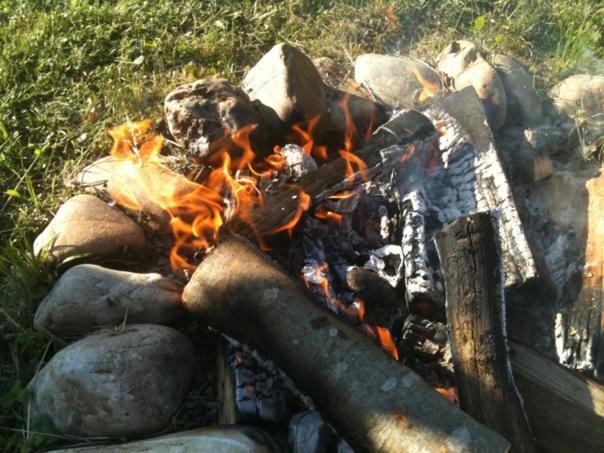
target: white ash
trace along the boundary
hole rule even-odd
[[[305,151],[300,146],[293,144],[287,144],[281,149],[281,153],[285,160],[285,164],[284,173],[290,178],[294,180],[298,179],[312,172],[316,171],[318,167],[317,164],[310,154]]]
[[[369,259],[364,265],[364,267],[375,271],[380,277],[388,282],[392,287],[396,287],[401,279],[403,264],[403,252],[400,246],[390,244],[376,250],[371,250]]]

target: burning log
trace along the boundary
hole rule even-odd
[[[333,316],[309,299],[301,285],[245,240],[232,238],[217,246],[199,266],[183,293],[183,303],[188,310],[223,332],[249,344],[270,357],[291,378],[295,385],[311,397],[328,421],[356,448],[363,451],[435,451],[442,449],[473,451],[508,451],[509,445],[507,441],[471,418],[438,394],[410,370],[394,361],[362,334]]]
[[[490,215],[485,213],[479,213],[458,221],[442,230],[435,239],[444,273],[447,298],[446,308],[456,381],[461,408],[474,417],[510,440],[515,451],[530,452],[536,451],[528,422],[522,406],[522,401],[514,383],[507,353],[504,306],[501,277],[502,273],[495,232]]]
[[[389,165],[393,165],[403,157],[407,151],[403,145],[428,136],[434,132],[433,126],[426,117],[416,111],[407,111],[395,117],[377,130],[372,138],[352,156],[348,153],[344,157],[336,159],[322,166],[316,171],[301,178],[295,187],[285,188],[277,194],[267,198],[263,205],[252,210],[248,219],[235,218],[231,223],[231,231],[251,239],[257,238],[273,233],[296,217],[301,205],[301,200],[310,198],[313,202],[318,203],[337,192],[348,188],[354,180],[351,176],[359,174],[365,179],[371,178],[382,171]],[[351,163],[356,166],[356,171],[350,174]]]

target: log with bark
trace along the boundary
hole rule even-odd
[[[443,229],[435,239],[445,278],[447,317],[456,384],[461,408],[478,420],[501,434],[512,443],[515,452],[536,452],[531,430],[522,406],[522,401],[514,383],[507,351],[505,324],[505,311],[503,303],[502,272],[495,229],[490,214],[478,213],[459,220]]]
[[[413,372],[395,361],[364,335],[335,317],[309,298],[303,286],[247,241],[241,238],[233,237],[218,245],[199,266],[183,292],[183,303],[186,309],[220,331],[247,343],[273,360],[292,380],[297,387],[311,397],[327,420],[358,450],[383,452],[460,450],[467,451],[509,451],[509,443],[499,435],[480,424],[446,400]]]

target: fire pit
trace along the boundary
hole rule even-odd
[[[366,55],[358,58],[355,70],[360,92],[353,95],[325,85],[312,61],[294,47],[278,44],[248,72],[240,88],[225,80],[202,80],[176,88],[164,101],[168,134],[154,133],[150,120],[130,123],[109,130],[114,142],[110,155],[91,164],[76,179],[83,193],[69,200],[35,242],[35,252],[65,271],[36,312],[35,326],[62,337],[87,335],[53,357],[31,383],[33,416],[49,418],[59,431],[71,435],[114,438],[148,436],[165,430],[178,411],[186,429],[211,424],[247,426],[158,438],[156,442],[217,442],[212,449],[233,442],[246,443],[246,451],[472,451],[603,450],[604,391],[594,378],[602,373],[601,300],[593,276],[587,276],[579,297],[572,286],[585,263],[599,264],[598,220],[590,220],[582,237],[547,222],[549,198],[541,192],[526,194],[554,172],[554,161],[533,145],[521,172],[508,151],[513,121],[530,124],[536,137],[547,127],[568,127],[562,114],[546,116],[533,92],[517,81],[529,75],[514,61],[501,56],[492,67],[472,43],[459,42],[444,50],[437,70],[424,63],[400,57]],[[201,373],[199,358],[210,351],[217,357],[216,371]],[[589,203],[600,206],[599,179],[592,181]],[[213,395],[214,404],[194,404],[200,391]],[[590,377],[560,366],[555,358]]]

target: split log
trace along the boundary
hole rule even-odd
[[[485,213],[478,213],[467,218],[461,219],[442,230],[435,239],[444,274],[447,299],[446,306],[455,376],[461,409],[510,440],[515,452],[536,452],[531,431],[522,406],[522,401],[514,383],[507,353],[506,335],[504,322],[505,316],[503,301],[502,272],[494,227],[490,215]]]
[[[292,219],[296,213],[300,204],[299,193],[303,191],[311,197],[313,203],[318,204],[334,193],[350,187],[351,183],[346,173],[348,162],[343,158],[338,158],[320,167],[317,171],[300,178],[295,187],[285,188],[266,199],[264,204],[253,209],[248,219],[235,218],[230,223],[230,230],[249,239],[255,239],[269,234]],[[434,129],[430,121],[421,113],[414,111],[405,111],[376,130],[372,138],[354,154],[368,166],[363,172],[357,171],[356,175],[363,173],[366,178],[371,178],[383,171],[385,167],[394,166],[406,152],[405,144],[434,135]]]
[[[273,360],[292,380],[297,387],[311,397],[327,420],[358,450],[387,452],[456,450],[501,452],[509,450],[509,444],[504,438],[485,427],[447,401],[412,371],[394,361],[376,345],[358,331],[331,315],[318,304],[309,299],[302,285],[247,241],[235,237],[221,243],[206,258],[198,268],[183,293],[183,306],[218,330],[247,343]]]
[[[440,100],[423,113],[442,128],[445,134],[440,137],[440,146],[444,163],[447,170],[445,177],[451,177],[451,187],[457,187],[460,183],[464,188],[458,191],[455,204],[464,216],[476,211],[499,212],[498,223],[498,234],[501,245],[501,258],[505,273],[505,286],[516,286],[535,278],[538,274],[533,256],[524,232],[513,195],[495,147],[491,131],[486,122],[480,101],[473,88],[469,87]],[[449,207],[439,205],[443,210]],[[447,223],[455,220],[448,218]],[[469,190],[464,189],[469,184]]]
[[[512,365],[515,381],[523,397],[526,411],[538,445],[548,452],[557,453],[590,452],[604,451],[604,387],[593,380],[585,377],[574,371],[564,368],[553,360],[519,343],[510,341]]]

